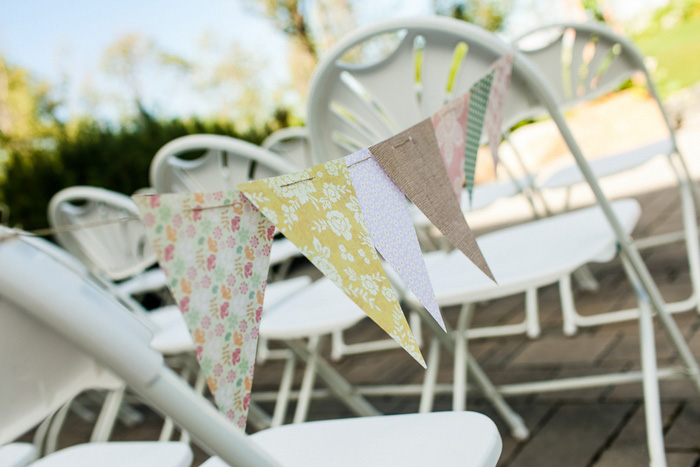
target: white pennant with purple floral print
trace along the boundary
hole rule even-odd
[[[415,294],[438,323],[445,330],[445,325],[436,301],[432,285],[430,281],[404,193],[389,177],[366,148],[344,157],[358,200],[371,237],[377,250],[398,274],[409,289]]]

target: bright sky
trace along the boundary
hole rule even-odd
[[[100,79],[100,60],[105,49],[117,39],[129,33],[140,33],[155,40],[164,49],[189,59],[196,57],[198,39],[207,31],[212,32],[221,44],[228,44],[235,41],[264,58],[271,77],[283,80],[287,73],[286,39],[270,22],[251,11],[256,4],[255,0],[46,0],[1,0],[0,5],[0,52],[9,62],[30,69],[36,76],[57,84],[67,75],[69,85],[67,91],[71,111],[80,110],[81,91],[88,84],[101,89],[109,88]],[[430,13],[432,0],[355,0],[353,4],[359,24],[365,24],[392,16],[412,16]],[[185,115],[207,112],[205,100],[192,95],[174,94],[156,80],[147,84],[146,97],[158,102],[166,114]],[[560,16],[564,0],[512,0],[513,15],[520,18],[516,24],[568,19]],[[658,6],[668,0],[608,0],[611,5],[623,12],[638,10],[641,4]],[[164,92],[170,92],[169,100],[163,96]]]
[[[73,0],[66,2],[47,0],[6,0],[0,3],[0,51],[9,62],[32,70],[37,76],[55,83],[60,81],[62,74],[68,74],[71,82],[70,96],[75,99],[88,77],[95,77],[99,73],[101,56],[106,48],[117,39],[129,33],[140,33],[153,38],[163,49],[191,59],[197,51],[197,41],[205,31],[212,31],[221,43],[227,44],[235,40],[272,58],[267,63],[273,73],[282,74],[287,71],[284,60],[285,38],[269,22],[245,9],[241,2],[233,0],[202,0],[194,1],[172,0]],[[195,102],[170,108],[175,111],[199,110]]]

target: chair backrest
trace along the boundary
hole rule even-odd
[[[97,363],[98,352],[86,352],[75,344],[77,337],[89,344],[110,346],[133,343],[148,351],[148,355],[134,372],[143,378],[148,365],[161,362],[161,356],[149,349],[150,333],[137,322],[106,293],[90,280],[86,269],[60,249],[41,239],[17,239],[0,242],[0,382],[0,419],[0,445],[11,441],[40,422],[77,394],[88,388],[115,389],[123,383]]]
[[[449,18],[430,17],[392,20],[361,29],[345,38],[329,51],[316,69],[310,89],[308,114],[311,142],[314,157],[319,161],[337,158],[380,141],[428,117],[447,101],[468,91],[471,85],[480,78],[494,61],[505,55],[514,53],[512,48],[492,34],[476,26]],[[528,84],[522,60],[515,60],[510,92],[506,101],[504,128],[508,128],[529,114],[538,101]],[[365,50],[373,50],[372,41],[393,36],[399,43],[389,54],[372,63],[356,64],[343,60],[363,43],[367,44]]]
[[[132,200],[126,195],[96,187],[74,186],[60,191],[53,196],[49,204],[48,213],[49,222],[52,227],[91,226],[87,228],[57,232],[55,236],[61,245],[95,272],[105,274],[110,280],[121,280],[139,273],[155,263],[156,257],[147,240],[145,230],[139,219],[132,218],[139,213]],[[101,225],[90,225],[106,221],[129,218],[132,220]]]
[[[645,74],[649,83],[652,83],[641,54],[629,40],[617,34],[601,23],[563,23],[543,26],[526,33],[513,41],[513,45],[540,69],[559,105],[564,108],[571,107],[582,101],[588,100],[614,90],[635,73],[640,72]]]
[[[304,127],[289,127],[274,132],[267,137],[261,144],[262,147],[271,151],[283,157],[301,169],[312,166],[314,161],[312,157],[308,128]]]
[[[181,137],[169,142],[158,151],[150,166],[150,181],[158,193],[179,192],[214,191],[234,188],[236,184],[255,178],[265,178],[299,170],[296,166],[267,150],[244,141],[221,135],[200,134]],[[183,158],[186,154],[190,158]]]

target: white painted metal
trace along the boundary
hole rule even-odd
[[[436,86],[417,86],[411,72],[412,63],[405,64],[393,59],[402,50],[410,49],[418,36],[437,38],[453,49],[458,41],[465,40],[472,50],[468,55],[471,66],[459,71],[455,88],[465,90],[495,58],[514,51],[509,46],[485,31],[471,25],[443,18],[420,18],[388,21],[356,32],[345,39],[331,51],[317,69],[312,85],[317,91],[310,96],[309,117],[312,122],[311,138],[314,154],[325,154],[329,159],[344,155],[345,147],[336,144],[338,138],[328,138],[324,135],[336,135],[342,130],[352,134],[355,139],[363,137],[362,121],[371,121],[373,130],[391,134],[384,118],[391,109],[379,100],[344,101],[344,113],[327,114],[329,96],[343,96],[349,94],[340,74],[346,71],[362,81],[364,89],[375,87],[383,92],[373,94],[385,99],[398,98],[408,100],[400,113],[391,115],[403,129],[421,119],[421,106],[427,103],[435,110],[443,97],[435,98],[434,94],[444,95],[445,74],[439,77],[440,67],[431,67],[427,57],[422,58],[423,67],[436,81]],[[596,177],[582,153],[564,119],[555,96],[544,78],[533,64],[521,54],[515,53],[511,92],[507,98],[503,127],[508,128],[538,107],[549,113],[580,168],[583,177],[591,188],[602,210],[602,218],[608,222],[622,254],[630,264],[629,273],[631,280],[641,283],[636,289],[640,302],[649,301],[685,366],[685,373],[700,392],[700,370],[677,326],[668,312],[659,291],[622,223],[600,188]],[[370,36],[400,31],[399,46],[383,61],[364,68],[342,63],[340,51],[345,51]],[[475,381],[517,435],[524,436],[527,432],[521,420],[514,414],[477,364],[470,357],[469,364]],[[444,346],[454,353],[455,342],[451,335],[445,335],[425,312],[425,322]],[[394,81],[382,80],[375,70],[393,67],[404,67],[403,72],[393,73]],[[644,401],[651,419],[659,403],[657,399]],[[651,449],[652,463],[662,464],[657,451]],[[642,64],[641,57],[632,50],[631,58]],[[553,382],[552,387],[563,389],[566,382]],[[663,440],[649,440],[650,446],[662,444]],[[417,100],[406,99],[416,89]],[[352,126],[347,124],[351,119],[361,124]],[[652,333],[648,344],[654,346]],[[367,113],[368,106],[375,110]],[[614,375],[622,379],[624,375]]]
[[[483,415],[473,412],[438,412],[429,414],[412,414],[378,417],[343,419],[284,426],[274,430],[267,430],[252,435],[252,439],[267,450],[283,465],[291,467],[336,466],[340,467],[371,466],[391,466],[464,465],[472,467],[494,467],[501,453],[501,441],[496,426]],[[204,463],[201,467],[226,467],[219,459],[213,458]]]
[[[697,235],[696,212],[692,202],[700,203],[700,196],[687,168],[687,164],[678,148],[674,130],[639,51],[629,40],[616,34],[604,25],[597,23],[572,24],[567,23],[543,26],[523,35],[514,41],[515,46],[538,67],[549,88],[557,106],[565,109],[581,102],[591,100],[616,88],[635,73],[641,73],[645,76],[648,89],[664,119],[669,136],[660,140],[639,146],[617,154],[604,156],[590,162],[589,166],[595,176],[601,177],[622,172],[636,167],[659,155],[665,155],[676,175],[683,204],[683,230],[649,239],[636,239],[637,248],[647,248],[677,241],[679,237],[685,238],[691,278],[692,292],[687,299],[667,304],[670,312],[679,312],[700,308],[700,260],[695,252],[700,251],[700,242]],[[575,165],[570,165],[548,175],[543,174],[536,182],[541,189],[567,187],[585,181],[581,169]],[[571,326],[590,326],[636,318],[639,312],[631,312],[604,316],[592,317],[568,324],[571,333]],[[533,107],[533,116],[544,113],[544,106]]]
[[[305,168],[314,165],[308,133],[308,129],[304,127],[288,127],[274,132],[267,137],[261,144],[262,147],[280,155],[291,162],[299,168]]]

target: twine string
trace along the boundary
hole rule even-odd
[[[315,177],[311,177],[309,178],[300,180],[279,186],[281,188],[287,187],[300,183],[308,181],[311,181],[315,179]]]
[[[0,236],[0,243],[8,240],[22,236],[45,237],[56,234],[79,231],[85,229],[95,228],[115,224],[124,223],[141,219],[138,215],[131,215],[122,217],[87,222],[80,224],[65,225],[53,227],[43,228],[27,231],[23,231],[17,230],[7,235]],[[182,212],[196,212],[215,209],[220,209],[230,207],[241,207],[241,202],[234,202],[230,204],[201,207],[196,207],[183,210]]]
[[[353,166],[366,161],[370,159],[370,157],[366,157],[366,158],[356,161],[348,165],[347,168],[349,168],[353,167]]]

